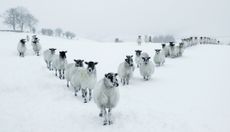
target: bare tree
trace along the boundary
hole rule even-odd
[[[3,16],[4,20],[4,23],[7,25],[11,26],[15,32],[16,28],[16,26],[18,17],[18,13],[16,8],[11,8],[9,9],[5,12]]]
[[[56,30],[55,28],[55,34],[57,37],[61,37],[62,33],[63,35],[63,30],[61,28],[57,28]]]
[[[65,37],[69,39],[72,39],[76,37],[77,36],[73,33],[69,31],[68,31],[64,33]]]
[[[22,32],[23,31],[25,27],[29,27],[30,31],[32,31],[32,27],[33,29],[36,24],[37,24],[38,20],[31,14],[29,12],[26,8],[22,7],[19,7],[15,8],[11,8],[7,10],[4,14],[4,23],[12,27],[14,31],[15,31],[18,26]]]

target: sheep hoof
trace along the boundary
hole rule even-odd
[[[87,103],[87,100],[84,100],[84,103]]]
[[[113,124],[113,121],[109,121],[109,125]]]
[[[103,126],[104,124],[104,126],[108,124],[107,121],[104,121]]]
[[[77,96],[77,93],[75,93],[75,96]]]

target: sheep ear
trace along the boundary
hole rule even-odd
[[[146,57],[142,57],[143,61],[145,58]]]
[[[67,51],[65,51],[63,52],[67,53]]]
[[[106,79],[108,75],[106,73],[105,75]]]
[[[52,49],[55,51],[56,49],[57,48]]]
[[[90,63],[86,62],[84,63],[88,65]]]
[[[132,55],[129,57],[133,57],[133,55]]]
[[[95,65],[99,64],[97,63],[99,62],[94,62]]]
[[[151,57],[148,57],[149,60]]]
[[[115,73],[115,76],[119,75],[117,74],[119,73]]]
[[[84,60],[81,60],[81,62],[84,62]]]
[[[74,59],[75,62],[78,62],[76,61],[78,60]]]

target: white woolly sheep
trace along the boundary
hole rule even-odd
[[[184,49],[183,45],[185,44],[181,43],[180,42],[179,46],[175,47],[177,48],[177,55],[178,57],[183,55]]]
[[[39,39],[38,38],[34,38],[34,41],[33,39],[32,44],[33,50],[38,57],[40,55],[41,47],[40,42],[39,44]]]
[[[169,47],[165,45],[167,44],[162,44],[162,52],[164,52],[165,57],[168,57],[169,55]]]
[[[141,75],[142,77],[143,75],[144,80],[149,80],[154,72],[155,68],[155,67],[152,61],[150,61],[150,58],[152,57],[142,57],[142,63],[139,70]]]
[[[19,53],[19,56],[24,57],[26,50],[27,50],[26,45],[26,40],[25,39],[21,39],[18,44],[17,49]]]
[[[85,60],[79,60],[81,59],[77,60],[74,59],[75,63],[71,63],[66,65],[65,72],[65,77],[67,81],[67,87],[69,87],[69,83],[72,77],[77,71],[79,67],[84,67],[83,62]]]
[[[171,58],[173,58],[177,57],[177,52],[178,54],[177,49],[178,48],[176,48],[174,43],[172,42],[170,42],[169,53]]]
[[[85,63],[87,66],[87,68],[78,67],[77,71],[72,77],[70,81],[70,82],[72,86],[75,90],[75,96],[77,96],[77,93],[81,88],[82,92],[82,96],[84,99],[84,103],[87,103],[87,93],[89,89],[89,102],[92,98],[92,91],[95,86],[97,79],[96,68],[95,66],[99,63],[90,61],[91,62],[85,62]]]
[[[65,77],[64,75],[65,71],[65,67],[67,64],[66,55],[67,51],[61,51],[60,50],[59,55],[54,55],[52,62],[52,67],[54,68],[55,72],[55,76],[57,76],[57,70],[59,73],[59,77],[60,79],[64,79]]]
[[[134,56],[130,55],[132,56],[126,56],[126,57],[125,61],[120,64],[118,68],[118,73],[120,80],[121,78],[121,83],[124,85],[128,85],[130,80],[133,75],[134,69],[135,69],[133,64],[133,60],[132,57]]]
[[[117,106],[120,97],[119,92],[118,85],[119,87],[118,81],[116,76],[119,75],[116,73],[107,73],[109,74],[105,74],[105,77],[99,81],[96,85],[93,93],[94,97],[94,101],[100,110],[100,114],[99,115],[100,117],[104,117],[103,125],[107,125],[107,124],[111,125],[113,123],[111,117],[111,112],[113,108]]]
[[[49,70],[53,70],[52,69],[51,63],[55,54],[55,50],[57,49],[54,48],[50,48],[48,49],[43,52],[43,56],[45,61],[47,65],[47,67]]]
[[[142,60],[141,59],[141,52],[143,51],[139,50],[135,50],[136,56],[135,57],[135,61],[137,65],[137,68],[139,68]]]
[[[161,51],[161,49],[156,49],[155,52],[154,59],[153,59],[156,65],[159,66],[163,65],[165,62],[165,57],[164,52]]]

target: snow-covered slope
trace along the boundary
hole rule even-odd
[[[0,57],[0,68],[1,72],[0,81],[0,132],[93,132],[101,132],[106,131],[115,132],[119,131],[146,132],[152,131],[159,132],[230,132],[230,68],[230,46],[202,45],[186,49],[183,57],[174,59],[166,59],[166,64],[162,67],[157,67],[151,81],[143,81],[137,68],[135,71],[134,77],[129,86],[120,86],[120,92],[121,96],[119,104],[113,111],[114,124],[110,126],[102,126],[102,119],[98,117],[99,111],[93,101],[85,105],[81,97],[74,97],[73,90],[66,88],[66,82],[55,77],[53,72],[48,71],[42,57],[33,55],[31,44],[27,44],[29,50],[24,58],[18,58],[16,49],[18,41],[21,37],[25,37],[25,34],[17,33],[0,33],[1,46]],[[103,77],[106,72],[116,72],[120,62],[122,62],[126,54],[134,54],[134,49],[141,49],[149,53],[152,57],[154,54],[154,48],[159,48],[161,45],[153,44],[148,44],[141,46],[137,46],[136,43],[99,43],[87,40],[69,40],[49,37],[39,36],[43,50],[51,47],[55,47],[59,50],[68,50],[67,57],[69,62],[79,58],[87,60],[98,61],[97,70],[99,79]]]

